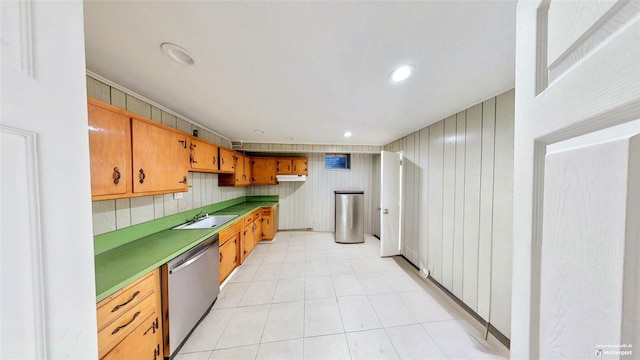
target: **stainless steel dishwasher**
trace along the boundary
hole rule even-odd
[[[165,346],[168,351],[168,356],[172,358],[198,323],[209,311],[219,293],[219,251],[218,236],[217,234],[190,250],[175,258],[163,266],[163,274],[166,279],[162,284],[167,288],[163,291],[168,295],[163,297],[163,309],[167,312],[164,317],[166,327],[168,321],[168,337],[165,336]]]

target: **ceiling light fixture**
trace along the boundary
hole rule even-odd
[[[411,65],[403,65],[394,70],[391,75],[391,80],[395,82],[400,82],[405,80],[410,76],[413,71],[414,67]]]
[[[175,44],[171,43],[162,43],[161,46],[162,52],[167,56],[173,60],[183,65],[191,66],[195,64],[194,58],[189,51]]]
[[[294,138],[292,137],[286,137],[285,140],[290,141],[294,140]]]
[[[348,131],[344,133],[344,137],[348,138],[352,136],[352,133]]]
[[[259,134],[264,134],[265,132],[265,131],[260,129],[256,129],[253,131]]]

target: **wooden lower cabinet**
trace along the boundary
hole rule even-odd
[[[254,248],[261,241],[262,237],[262,228],[261,213],[259,209],[254,212]]]
[[[228,239],[224,244],[220,245],[219,252],[220,267],[219,270],[220,271],[219,278],[221,284],[227,277],[235,268],[238,264],[238,253],[239,235],[234,235],[233,239]]]
[[[97,304],[98,339],[99,358],[104,359],[160,359],[163,352],[162,330],[161,301],[159,270],[157,269]]]
[[[261,215],[261,240],[272,240],[275,236],[276,231],[275,220],[275,207],[266,207],[260,209]]]

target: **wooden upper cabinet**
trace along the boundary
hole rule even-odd
[[[102,200],[125,196],[132,191],[131,181],[131,132],[129,116],[121,110],[93,99],[88,98],[88,115],[89,137],[91,180],[92,200]]]
[[[299,175],[308,175],[308,159],[306,158],[295,158],[293,159],[292,160],[292,174]]]
[[[277,158],[276,163],[276,174],[281,175],[283,175],[292,174],[293,168],[293,164],[292,159],[288,158]]]
[[[235,152],[226,148],[220,147],[219,150],[219,172],[224,173],[234,173],[235,161]]]
[[[234,171],[233,174],[229,174],[223,173],[218,176],[218,186],[246,186],[251,184],[251,158],[241,153],[232,152],[233,166]],[[220,148],[221,152],[224,148]],[[221,159],[221,165],[222,163],[222,157]]]
[[[277,185],[276,174],[276,158],[265,158],[253,157],[252,160],[252,174],[251,176],[253,185]]]
[[[276,166],[276,173],[279,175],[308,175],[308,158],[277,158]]]
[[[188,190],[187,176],[189,165],[189,152],[188,148],[189,137],[186,133],[179,132],[160,124],[145,120],[133,118],[132,123],[133,180],[133,193],[154,193],[183,192]]]
[[[190,169],[194,171],[209,172],[219,172],[218,150],[218,146],[194,138],[190,138],[190,154],[189,159],[190,165]]]

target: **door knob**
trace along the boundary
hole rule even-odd
[[[377,210],[380,211],[381,209],[382,208],[378,207]]]
[[[383,214],[389,214],[389,210],[388,209],[384,209]]]

